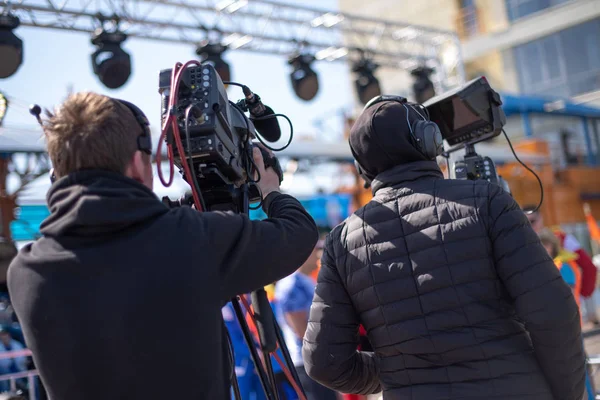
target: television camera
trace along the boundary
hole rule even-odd
[[[475,152],[475,144],[484,141],[492,139],[502,133],[506,121],[506,117],[501,107],[502,103],[499,94],[492,89],[485,77],[479,77],[453,90],[431,99],[423,104],[427,110],[431,120],[437,124],[449,147],[442,155],[448,160],[451,153],[464,148],[466,152],[462,160],[455,162],[453,167],[449,169],[450,176],[456,179],[478,180],[482,179],[499,185],[509,192],[508,184],[498,175],[493,160],[489,157],[483,157]]]
[[[161,118],[164,132],[160,142],[166,139],[169,159],[180,169],[184,178],[197,193],[188,200],[200,203],[201,210],[230,210],[236,212],[244,212],[244,200],[252,204],[261,200],[260,192],[253,177],[256,170],[252,157],[253,140],[257,139],[270,149],[263,141],[276,142],[282,136],[276,117],[284,115],[275,114],[271,108],[263,104],[259,96],[251,91],[247,86],[231,82],[223,82],[212,65],[190,62],[184,67],[160,71],[159,76],[159,92],[161,96]],[[245,97],[236,103],[228,100],[225,84],[237,85],[242,88]],[[273,166],[282,181],[283,174],[278,160],[261,147],[266,167]],[[248,110],[250,118],[245,115]]]
[[[283,176],[279,161],[264,148],[275,151],[282,150],[290,144],[293,136],[293,126],[285,115],[275,114],[271,108],[263,104],[259,96],[251,91],[247,86],[233,82],[223,82],[212,64],[192,60],[184,64],[177,63],[174,68],[159,71],[159,92],[161,96],[161,116],[162,128],[157,151],[157,164],[160,165],[161,145],[166,142],[170,168],[170,177],[168,183],[163,179],[161,167],[157,168],[162,185],[168,186],[172,183],[175,164],[191,187],[191,193],[178,201],[162,198],[169,207],[184,206],[193,206],[199,211],[210,211],[221,210],[247,214],[250,208],[249,204],[261,201],[262,196],[257,183],[261,179],[252,156],[254,138],[262,143],[261,150],[266,168],[271,167],[277,172],[281,183]],[[306,398],[281,332],[263,288],[251,293],[251,307],[245,295],[234,297],[231,302],[267,399],[280,399],[270,357],[278,362],[301,399]],[[263,141],[276,142],[282,135],[277,119],[279,115],[290,123],[290,138],[286,145],[279,149],[274,149]],[[235,103],[229,101],[224,84],[242,87],[244,98]],[[232,386],[236,399],[242,399],[234,370],[233,350],[229,340]],[[240,304],[244,305],[255,324],[258,332],[258,348],[263,352],[261,356]],[[279,357],[278,348],[285,362]]]

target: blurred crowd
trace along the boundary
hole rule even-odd
[[[29,370],[34,369],[32,357],[21,355],[11,356],[5,353],[17,352],[26,349],[22,332],[15,313],[11,304],[8,291],[5,287],[0,289],[0,376],[20,373]],[[29,399],[29,384],[27,378],[20,378],[16,379],[8,379],[0,380],[0,400],[11,399]],[[42,397],[36,395],[36,400],[42,400]]]

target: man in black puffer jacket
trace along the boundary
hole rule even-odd
[[[303,348],[304,362],[309,376],[330,388],[346,393],[371,394],[383,391],[383,399],[422,400],[495,399],[528,400],[580,400],[584,393],[584,357],[578,308],[569,288],[515,201],[497,185],[482,181],[445,180],[433,156],[428,157],[415,141],[414,122],[425,117],[416,107],[393,101],[382,101],[365,109],[350,132],[350,146],[364,176],[370,180],[374,198],[331,232],[327,239]],[[364,325],[375,352],[357,352],[359,324]]]

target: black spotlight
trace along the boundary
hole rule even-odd
[[[199,56],[202,63],[206,62],[212,65],[219,75],[222,81],[231,81],[231,72],[229,64],[222,59],[222,54],[227,50],[227,46],[217,43],[211,43],[205,42],[196,49],[196,54]]]
[[[309,101],[315,98],[319,90],[319,86],[318,77],[316,73],[310,66],[313,61],[315,61],[315,57],[307,54],[295,54],[288,59],[288,64],[292,66],[293,70],[290,75],[292,86],[295,93],[301,100]]]
[[[374,72],[379,66],[369,59],[363,58],[355,63],[352,69],[352,71],[358,74],[355,84],[356,90],[359,100],[362,104],[366,104],[370,100],[375,97],[381,95],[381,88],[378,79],[374,76]]]
[[[130,77],[131,71],[131,56],[121,48],[121,43],[127,39],[127,35],[119,31],[110,32],[103,29],[94,35],[91,42],[99,48],[91,55],[93,70],[105,86],[111,89],[115,89],[124,85]]]
[[[434,70],[430,68],[422,66],[423,67],[418,67],[411,71],[411,75],[415,77],[415,81],[413,85],[413,90],[416,102],[421,104],[435,96],[435,89],[430,77]]]
[[[22,63],[23,59],[23,47],[22,40],[16,36],[12,31],[20,25],[20,21],[17,16],[10,14],[0,16],[0,79],[8,78],[16,72]]]

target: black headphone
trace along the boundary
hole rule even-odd
[[[143,133],[137,137],[137,145],[139,150],[149,155],[153,154],[152,153],[152,149],[151,136],[150,125],[149,121],[146,116],[140,108],[133,104],[127,101],[115,98],[111,98],[111,99],[120,103],[127,107],[131,111],[142,130]]]
[[[111,100],[115,101],[127,107],[132,113],[142,130],[142,134],[137,137],[137,146],[139,150],[149,155],[153,154],[152,153],[152,148],[150,124],[146,116],[142,110],[134,104],[124,100],[113,98]],[[53,184],[56,180],[56,176],[53,167],[50,171],[50,179]],[[39,112],[38,114],[38,120],[39,118]]]
[[[386,95],[381,95],[370,100],[363,109],[363,111],[372,106],[378,103],[386,101],[394,101],[403,105],[406,110],[406,121],[410,129],[411,136],[416,147],[428,160],[433,160],[443,152],[443,138],[440,130],[438,126],[435,122],[430,121],[427,109],[420,104],[414,104],[408,103],[406,98],[400,96]],[[415,121],[411,122],[409,118],[409,107],[421,117]]]
[[[426,108],[419,104],[407,104],[407,99],[401,96],[387,95],[381,95],[373,98],[363,107],[363,112],[370,107],[378,103],[386,101],[394,101],[403,105],[406,110],[407,116],[407,123],[411,131],[411,136],[417,150],[430,160],[433,160],[443,152],[443,138],[440,130],[437,124],[429,120],[429,114]],[[372,180],[369,173],[359,163],[352,147],[350,147],[355,160],[354,164],[359,174],[365,181],[364,189],[369,188]],[[411,123],[409,119],[409,106],[422,118]],[[420,113],[415,107],[420,108]]]

